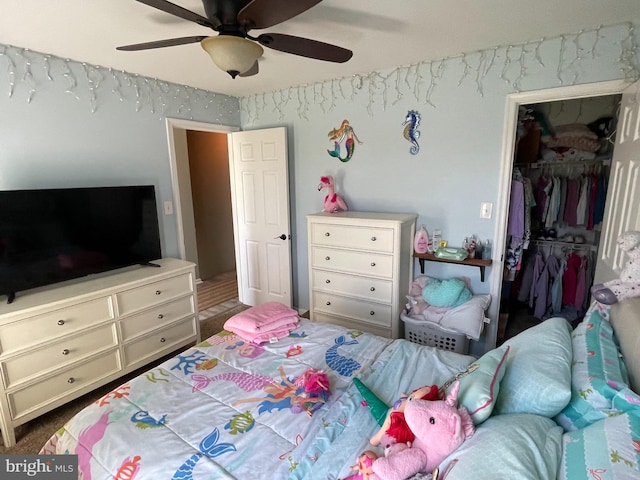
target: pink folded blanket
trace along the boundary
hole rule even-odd
[[[234,331],[234,329],[238,329],[244,332],[255,333],[264,333],[268,331],[281,329],[286,325],[297,323],[299,319],[297,311],[288,307],[281,303],[277,302],[268,302],[250,308],[239,313],[228,319],[225,323],[224,328],[229,331]]]
[[[293,330],[297,327],[297,323],[291,323],[287,325],[276,329],[258,333],[254,332],[248,332],[235,328],[228,328],[225,324],[225,329],[234,333],[244,340],[257,344],[265,343],[274,340],[280,339],[288,336],[291,330]]]

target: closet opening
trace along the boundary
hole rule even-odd
[[[504,267],[497,337],[497,344],[553,316],[565,317],[574,327],[582,320],[591,300],[590,289],[593,281],[607,196],[610,168],[614,147],[621,94],[520,105],[517,118],[516,140],[512,162],[511,186],[504,256]]]

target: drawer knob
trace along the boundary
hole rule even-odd
[[[75,378],[74,377],[70,377],[67,381],[69,384],[73,384],[75,382]]]
[[[62,351],[62,355],[68,355],[70,353],[69,349],[65,349]]]
[[[371,262],[371,266],[374,267],[376,266],[376,263],[375,262]]]
[[[166,341],[166,340],[163,336],[160,340],[161,343],[165,343]]]
[[[329,302],[328,300],[326,303],[327,306],[330,306],[331,304],[330,300]]]
[[[159,320],[160,318],[160,320],[164,318],[164,315],[163,314],[159,314],[157,317]]]
[[[330,279],[326,279],[325,282],[326,284],[330,284],[331,283]]]
[[[375,291],[375,287],[371,286],[373,287],[370,287],[370,291],[373,292]]]
[[[65,321],[63,320],[59,320],[58,319],[57,324],[61,326],[65,324]]]
[[[331,260],[330,259],[330,256],[326,256],[325,259],[327,261]]]
[[[160,290],[156,290],[155,293],[155,295],[161,295],[162,292]]]
[[[372,316],[376,314],[375,313],[373,310],[368,313]]]
[[[328,236],[329,238],[330,234],[329,232],[325,232],[325,234],[324,234],[327,238]]]
[[[371,239],[371,241],[375,241],[378,239],[374,236],[372,236]]]

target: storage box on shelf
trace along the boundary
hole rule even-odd
[[[195,283],[195,267],[192,263],[174,259],[163,259],[156,262],[161,268],[137,266],[20,293],[12,304],[0,305],[0,426],[5,447],[15,445],[15,427],[184,346],[200,341]]]

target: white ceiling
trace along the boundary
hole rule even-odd
[[[266,48],[260,63],[260,73],[252,77],[232,79],[216,67],[198,44],[135,52],[115,51],[116,46],[184,36],[216,34],[209,29],[165,13],[133,0],[0,0],[0,43],[15,46],[74,60],[231,95],[242,96],[284,89],[290,87],[417,63],[501,45],[537,40],[624,22],[640,23],[640,0],[326,0],[301,15],[268,29],[251,31],[254,36],[267,32],[287,33],[335,44],[353,50],[353,58],[345,64],[334,64],[283,53]],[[176,4],[205,16],[201,0],[174,0]]]

